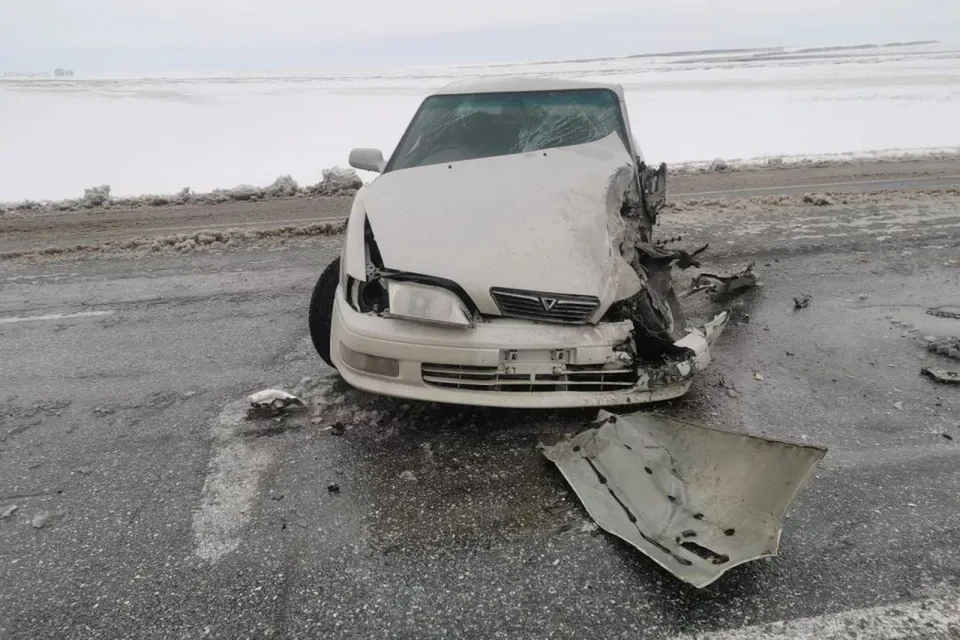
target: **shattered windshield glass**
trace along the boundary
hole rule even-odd
[[[435,164],[514,154],[589,143],[617,133],[628,147],[626,129],[616,94],[606,89],[492,93],[431,96],[425,100],[392,158],[387,171]]]

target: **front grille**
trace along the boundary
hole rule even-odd
[[[602,365],[566,365],[564,373],[508,374],[496,367],[487,367],[425,363],[421,367],[422,380],[427,384],[436,387],[482,391],[513,392],[560,392],[564,391],[593,392],[614,391],[634,387],[638,378],[636,369],[604,369]]]
[[[593,296],[570,295],[497,288],[492,288],[491,294],[504,317],[508,317],[564,323],[587,323],[600,306],[600,300]]]

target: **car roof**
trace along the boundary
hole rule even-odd
[[[598,83],[552,77],[518,76],[486,76],[488,77],[469,78],[456,81],[435,92],[436,95],[454,94],[512,92],[517,91],[539,91],[562,90],[591,89],[607,89],[613,91],[618,95],[622,95],[622,89],[619,85]]]

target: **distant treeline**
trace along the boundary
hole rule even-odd
[[[14,71],[0,72],[0,77],[7,78],[48,78],[52,77],[57,78],[66,78],[73,77],[74,71],[70,69],[57,68],[52,73],[47,71],[37,72],[16,72]]]

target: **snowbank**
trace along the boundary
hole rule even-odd
[[[216,204],[234,201],[257,201],[280,198],[352,195],[364,184],[354,169],[335,167],[321,171],[323,179],[318,183],[301,187],[290,175],[279,176],[269,187],[258,187],[244,184],[230,189],[217,189],[207,193],[194,193],[188,186],[175,194],[148,194],[130,197],[112,197],[110,185],[101,185],[86,189],[82,198],[56,201],[36,201],[28,200],[11,203],[0,203],[0,215],[36,211],[71,211],[85,209],[120,207],[129,208],[154,207],[189,204]]]
[[[134,253],[186,253],[205,250],[220,250],[267,243],[287,244],[293,242],[338,235],[345,232],[346,221],[333,221],[300,226],[286,226],[268,229],[243,229],[209,230],[185,234],[177,234],[112,241],[87,245],[76,245],[0,253],[0,260],[29,257],[45,257],[95,253],[99,254]]]
[[[960,160],[960,147],[940,147],[917,149],[890,149],[851,153],[783,156],[785,155],[740,159],[731,159],[717,158],[711,161],[696,161],[668,164],[669,172],[675,175],[685,175],[716,172],[723,172],[802,167],[811,168],[851,165],[866,162],[893,163],[911,160]]]
[[[80,257],[91,254],[102,255],[128,254],[137,255],[159,254],[172,255],[200,252],[287,246],[307,246],[341,234],[346,230],[346,219],[299,226],[290,225],[265,229],[248,229],[204,230],[188,233],[148,236],[83,245],[78,244],[0,253],[0,260]],[[673,214],[690,216],[689,220],[707,220],[711,215],[724,217],[731,213],[742,213],[752,220],[781,208],[786,211],[812,207],[829,207],[840,213],[846,208],[865,205],[891,207],[899,213],[904,206],[928,206],[932,203],[953,210],[960,206],[960,189],[916,190],[863,193],[811,193],[800,195],[780,195],[727,199],[716,198],[686,199],[667,203],[667,209]],[[777,220],[790,218],[777,214]]]

